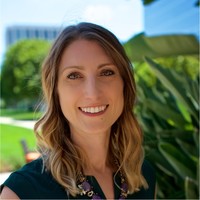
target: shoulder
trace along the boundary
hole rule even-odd
[[[12,173],[9,177],[3,184],[1,187],[1,191],[5,185],[7,187],[17,194],[17,196],[21,199],[25,199],[36,198],[34,199],[47,198],[45,199],[52,198],[56,193],[58,194],[56,195],[61,194],[61,196],[65,194],[63,190],[59,184],[55,181],[51,175],[51,173],[46,171],[43,167],[43,163],[42,159],[38,159],[34,161],[25,165],[20,169]]]
[[[16,199],[14,200],[20,199],[15,192],[14,192],[6,186],[5,186],[2,191],[0,197],[2,199]]]

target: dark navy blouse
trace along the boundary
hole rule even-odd
[[[9,187],[12,191],[16,193],[20,199],[90,199],[86,196],[77,196],[76,198],[68,195],[62,186],[56,182],[50,173],[42,169],[43,165],[42,159],[38,159],[32,162],[25,165],[19,170],[12,173],[8,178],[1,186],[1,192],[4,186]],[[155,195],[155,183],[156,181],[155,176],[155,172],[151,165],[146,161],[144,161],[142,168],[143,175],[148,183],[149,187],[147,190],[142,188],[137,192],[133,194],[128,195],[127,199],[153,199]],[[87,179],[94,188],[95,193],[97,193],[105,200],[105,196],[95,177],[91,176],[87,176]],[[120,194],[120,190],[114,183],[115,187],[114,189],[115,195],[115,199],[119,199]],[[120,177],[116,175],[116,181],[120,186]]]

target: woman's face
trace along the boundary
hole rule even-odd
[[[123,81],[118,69],[107,55],[101,46],[96,42],[82,39],[74,41],[71,45],[67,47],[63,53],[59,67],[58,78],[58,86],[57,86],[60,104],[63,113],[69,123],[71,134],[80,133],[93,134],[109,132],[111,127],[121,114],[124,106],[123,85]]]

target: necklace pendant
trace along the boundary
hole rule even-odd
[[[86,194],[86,191],[83,189],[82,184],[79,184],[78,187],[80,190],[80,195],[82,196]]]
[[[84,190],[87,192],[91,190],[91,188],[90,184],[86,181],[85,180],[82,184],[83,191]]]
[[[92,191],[90,191],[87,193],[88,197],[92,197],[94,194],[94,192]]]
[[[83,196],[84,195],[88,196],[90,199],[95,200],[102,199],[98,194],[93,191],[93,186],[86,180],[86,176],[85,176],[80,172],[79,176],[78,183],[77,185],[80,190],[79,194]],[[126,199],[128,195],[128,185],[126,181],[126,179],[123,173],[120,170],[121,186],[120,188],[121,192],[119,199],[120,200]]]
[[[101,198],[101,197],[97,195],[94,194],[92,197],[92,200],[102,199]]]
[[[121,198],[122,196],[124,200],[127,196],[127,192],[123,192],[122,190],[121,194]]]
[[[80,193],[81,196],[86,195],[86,192],[83,190],[81,190]]]
[[[128,188],[128,187],[127,183],[123,182],[121,186],[121,190],[124,192],[127,192]]]

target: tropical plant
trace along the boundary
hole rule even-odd
[[[198,55],[199,51],[199,42],[195,35],[189,34],[174,34],[170,35],[150,36],[146,36],[145,33],[139,33],[133,37],[123,45],[126,51],[129,58],[133,61],[143,61],[143,57],[146,56],[153,58],[164,57],[174,56],[179,55]]]
[[[198,89],[199,77],[198,75],[192,79],[183,68],[182,72],[176,72],[173,68],[166,68],[146,57],[145,59],[154,75],[158,78],[154,80],[154,84],[151,85],[147,84],[143,77],[140,75],[137,82],[138,88],[138,105],[136,109],[137,114],[145,135],[144,148],[146,153],[146,157],[155,167],[157,174],[157,198],[172,199],[198,199],[199,187],[198,177],[199,139],[199,120],[198,116],[199,110],[199,96]]]

